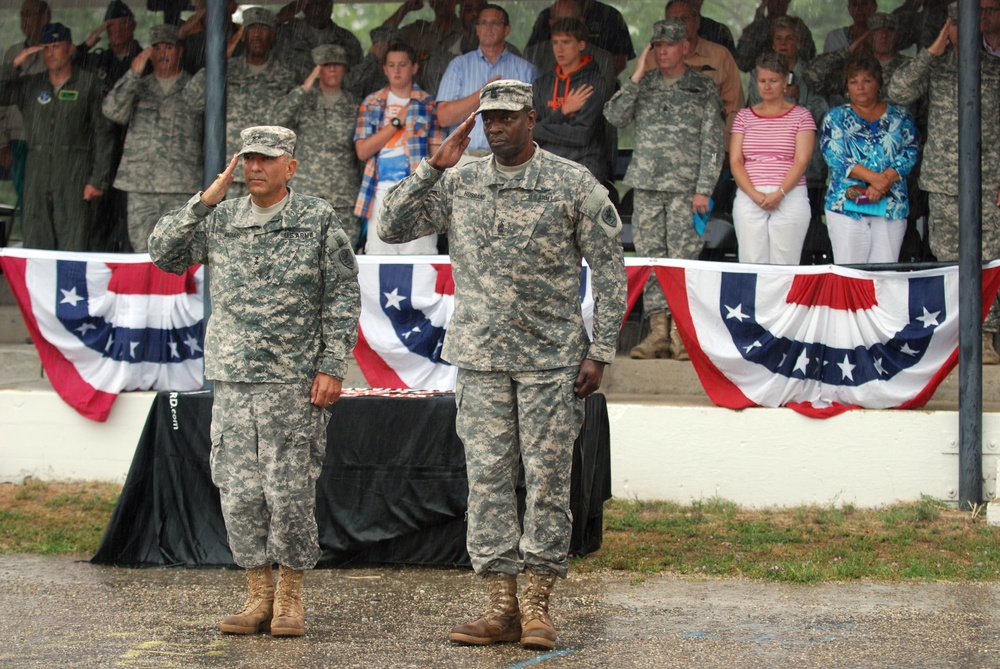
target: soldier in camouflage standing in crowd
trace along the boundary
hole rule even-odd
[[[957,22],[950,17],[935,41],[929,47],[920,50],[912,60],[900,66],[889,83],[888,99],[900,104],[910,104],[926,96],[928,108],[928,126],[919,179],[919,188],[928,192],[930,247],[939,261],[954,261],[958,259],[959,242],[958,189],[958,85]],[[982,252],[984,260],[1000,259],[1000,143],[986,139],[995,136],[1000,103],[1000,59],[984,50],[981,54],[982,148]],[[983,325],[982,360],[984,364],[1000,364],[1000,358],[994,346],[994,338],[1000,326],[1000,310],[994,301]],[[1000,7],[998,0],[983,0],[984,4]]]
[[[162,269],[180,274],[195,263],[209,263],[213,310],[205,338],[205,377],[215,381],[212,427],[211,465],[213,482],[219,487],[229,542],[236,563],[246,569],[249,594],[242,611],[221,621],[222,633],[251,634],[270,630],[273,636],[303,636],[305,613],[301,598],[304,570],[314,567],[321,554],[315,517],[316,484],[326,452],[327,407],[337,401],[355,339],[360,305],[356,260],[350,243],[330,205],[323,200],[291,192],[286,185],[298,166],[292,157],[296,134],[284,127],[266,126],[244,129],[242,150],[206,190],[192,197],[185,207],[161,217],[148,241],[151,258]],[[240,155],[250,196],[222,201],[232,181]],[[278,563],[277,585],[273,582],[272,565]]]
[[[640,256],[697,259],[704,244],[692,222],[694,212],[707,216],[711,196],[723,164],[725,119],[721,99],[713,80],[684,64],[689,48],[686,25],[677,19],[655,22],[652,38],[637,61],[634,73],[605,105],[604,116],[619,129],[635,122],[635,146],[632,159],[623,182],[633,188],[633,234],[636,251]],[[667,303],[656,276],[650,276],[643,293],[644,311],[650,326],[649,334],[629,354],[636,359],[664,358],[689,359],[675,326],[670,327]],[[646,72],[646,59],[650,50],[654,53],[657,69]]]
[[[150,32],[151,45],[134,57],[130,70],[122,77],[104,100],[102,108],[105,117],[115,123],[128,127],[122,159],[113,186],[127,194],[128,237],[135,252],[146,252],[149,235],[157,221],[164,213],[181,207],[201,184],[203,171],[202,116],[188,107],[183,98],[183,91],[192,76],[180,69],[183,50],[176,25],[155,25]],[[142,76],[148,62],[152,62],[152,76]]]
[[[456,430],[464,444],[469,485],[467,546],[475,572],[486,580],[490,603],[481,617],[452,629],[452,642],[480,645],[516,641],[529,648],[553,649],[556,635],[548,613],[549,597],[556,578],[566,576],[571,528],[570,485],[574,444],[584,421],[584,399],[599,387],[605,365],[612,362],[626,300],[626,279],[619,236],[620,219],[605,190],[585,168],[538,148],[531,139],[535,119],[531,84],[502,79],[483,87],[479,106],[431,157],[387,195],[377,233],[388,243],[401,243],[432,233],[448,233],[455,281],[455,309],[441,356],[458,368]],[[584,327],[579,296],[581,258],[586,258],[591,271],[595,306],[592,343]],[[492,154],[452,170],[467,147],[479,112]],[[520,461],[524,464],[527,504],[521,531],[515,493]],[[517,574],[525,570],[528,579],[520,605],[517,596]]]
[[[252,7],[243,12],[243,25],[237,32],[245,47],[243,56],[229,58],[227,69],[226,104],[227,156],[241,150],[240,129],[255,125],[278,123],[275,102],[283,98],[296,84],[292,71],[276,57],[273,48],[276,37],[277,19],[271,11],[260,7]],[[185,88],[184,96],[189,106],[196,111],[205,112],[206,70],[200,70]],[[229,197],[241,197],[247,194],[245,186],[237,180],[230,189]],[[231,42],[230,50],[235,47]]]
[[[297,86],[278,104],[278,122],[296,131],[298,139],[300,167],[296,174],[294,186],[297,192],[325,199],[333,206],[341,223],[353,244],[357,245],[360,234],[360,226],[353,212],[355,202],[360,185],[360,174],[354,146],[354,133],[360,102],[358,98],[344,90],[342,86],[348,67],[348,55],[341,45],[326,44],[315,47],[312,51],[314,69],[302,86]]]

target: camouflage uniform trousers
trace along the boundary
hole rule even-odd
[[[698,259],[704,244],[702,239],[694,229],[692,203],[695,194],[634,189],[633,194],[633,238],[637,255],[642,257],[665,258]],[[663,293],[654,272],[645,285],[643,295],[643,311],[646,316],[660,312],[670,312]]]
[[[459,368],[456,389],[457,416],[455,428],[464,445],[469,486],[467,547],[475,573],[497,572],[515,574],[527,567],[544,569],[565,577],[568,570],[567,556],[572,526],[570,491],[574,443],[583,425],[585,404],[572,393],[578,367],[548,370],[515,372],[479,371]],[[522,532],[517,513],[516,487],[519,472],[519,458],[525,464],[526,506]]]
[[[321,556],[315,514],[316,488],[326,451],[326,429],[329,413],[309,403],[310,383],[242,383],[216,381],[211,430],[212,436],[211,463],[212,479],[221,492],[222,509],[231,550],[237,564],[247,569],[277,563],[295,569],[311,569]]]
[[[129,238],[133,251],[140,253],[148,252],[148,239],[156,223],[165,213],[183,208],[190,198],[190,193],[167,193],[127,192],[127,217]]]
[[[932,251],[940,262],[957,261],[959,252],[958,197],[939,193],[929,192],[928,196],[929,214],[929,239]],[[984,261],[1000,259],[1000,209],[996,204],[996,189],[984,183],[982,195],[982,227],[981,234],[982,256]],[[989,332],[1000,332],[1000,296],[991,306],[983,325],[983,330]]]

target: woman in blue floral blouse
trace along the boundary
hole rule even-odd
[[[833,251],[834,262],[841,264],[897,262],[906,227],[906,218],[909,208],[906,178],[918,159],[918,138],[914,120],[905,107],[885,102],[881,97],[882,77],[880,62],[870,55],[856,55],[844,67],[844,79],[850,102],[830,110],[822,122],[820,145],[823,156],[829,167],[829,184],[825,199],[826,220]]]

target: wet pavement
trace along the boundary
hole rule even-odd
[[[514,643],[482,648],[453,646],[446,640],[450,626],[476,612],[485,599],[482,585],[469,571],[413,568],[326,570],[309,573],[306,580],[307,636],[297,639],[228,636],[217,632],[218,620],[242,604],[243,577],[240,571],[110,568],[59,557],[0,555],[0,666],[23,668],[60,667],[211,667],[519,668],[804,667],[1000,667],[1000,583],[939,583],[794,585],[732,579],[657,577],[633,580],[626,574],[573,574],[557,585],[551,611],[560,637],[554,652],[527,651]]]

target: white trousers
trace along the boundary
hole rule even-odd
[[[895,219],[891,220],[878,216],[863,216],[860,220],[826,209],[825,214],[827,226],[833,252],[833,259],[836,264],[887,263],[898,262],[906,228],[906,219]]]
[[[384,242],[377,234],[378,223],[384,199],[390,188],[377,187],[373,199],[370,216],[368,220],[368,230],[365,248],[365,255],[436,255],[438,251],[437,243],[438,235],[432,234],[407,242],[396,244]]]
[[[811,215],[806,187],[799,186],[791,189],[775,211],[766,211],[753,202],[742,190],[738,190],[733,205],[733,220],[739,248],[738,256],[739,262],[795,265],[799,265]],[[776,187],[757,188],[762,194],[777,191]]]

